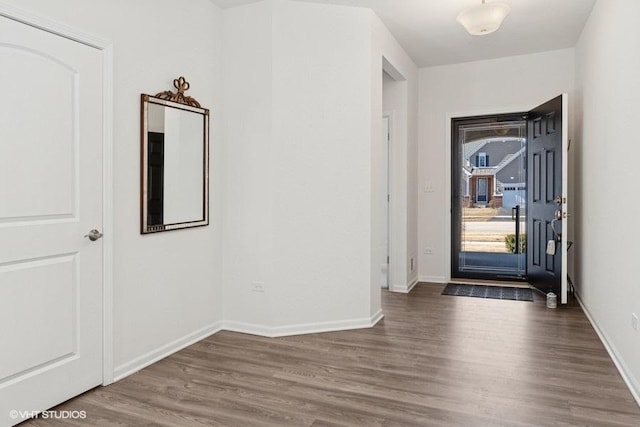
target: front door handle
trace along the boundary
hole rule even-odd
[[[511,219],[515,221],[519,221],[520,217],[520,206],[518,205],[514,206],[516,207],[512,207],[511,215]]]
[[[95,241],[103,237],[103,233],[99,232],[97,229],[93,229],[89,231],[88,234],[84,235],[84,237],[88,237],[90,241]]]

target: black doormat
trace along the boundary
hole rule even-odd
[[[443,291],[442,295],[461,296],[497,299],[523,301],[528,301],[533,302],[533,293],[531,289],[527,288],[492,286],[480,285],[462,284],[448,283]]]

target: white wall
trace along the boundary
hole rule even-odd
[[[224,91],[222,100],[225,106],[224,135],[224,180],[223,279],[224,318],[234,324],[237,330],[244,323],[246,329],[256,329],[256,325],[273,326],[271,301],[272,297],[273,252],[272,231],[272,140],[273,136],[272,111],[272,29],[271,6],[269,2],[261,2],[245,6],[224,10],[224,46],[223,65]],[[261,282],[265,284],[265,292],[252,292],[252,282]]]
[[[635,224],[639,205],[635,190],[640,152],[637,135],[637,124],[640,113],[640,55],[640,28],[637,23],[640,12],[640,2],[633,0],[598,0],[576,47],[577,136],[575,209],[576,213],[576,286],[580,297],[635,393],[636,400],[640,401],[640,333],[631,329],[631,312],[640,316],[640,284],[633,268],[638,261],[640,230]]]
[[[8,0],[8,4],[112,41],[114,57],[114,231],[114,363],[117,377],[135,369],[200,334],[213,330],[222,317],[221,292],[221,181],[220,130],[221,84],[221,12],[209,0],[190,0],[187,5],[181,0],[104,0],[87,2],[83,0]],[[207,227],[143,236],[139,235],[140,93],[154,94],[172,88],[173,79],[183,74],[191,84],[190,94],[211,110],[211,225]]]
[[[275,0],[225,10],[224,27],[225,132],[226,148],[224,294],[226,325],[232,329],[270,335],[370,325],[380,307],[370,305],[370,142],[370,12],[365,9],[349,8]],[[252,291],[253,282],[264,283],[264,292]]]
[[[450,132],[450,118],[496,113],[526,111],[564,92],[569,93],[571,107],[574,84],[574,49],[566,49],[542,53],[420,69],[419,156],[419,274],[422,281],[443,282],[450,277],[450,158],[451,153]],[[426,248],[432,249],[431,256],[424,253]]]
[[[324,322],[349,321],[355,325],[376,315],[380,307],[369,303],[372,278],[370,274],[370,154],[371,146],[370,123],[370,71],[371,39],[368,10],[278,0],[273,2],[273,95],[273,241],[274,285],[274,324],[279,327],[300,324],[318,324]]]
[[[225,168],[224,297],[226,326],[232,329],[271,335],[366,326],[379,318],[381,302],[377,256],[379,233],[377,211],[373,208],[380,197],[376,171],[379,154],[373,147],[380,142],[382,107],[382,58],[387,56],[410,81],[410,88],[417,88],[417,68],[369,9],[276,0],[267,0],[259,3],[233,8],[224,12],[225,148]],[[410,186],[407,182],[407,158],[411,157],[407,145],[415,147],[417,96],[410,97],[405,102],[406,117],[402,173],[404,177],[403,196],[406,200]],[[404,225],[402,244],[415,246]],[[263,283],[263,292],[252,290],[255,282]]]

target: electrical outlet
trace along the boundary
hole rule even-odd
[[[265,292],[265,286],[264,282],[257,281],[253,281],[255,282],[252,282],[252,291],[255,292]]]
[[[638,323],[638,316],[634,313],[632,313],[631,316],[631,321],[632,327],[637,333],[638,331],[639,326]]]
[[[431,248],[425,248],[424,250],[424,254],[428,255],[432,255],[433,253],[433,249]]]

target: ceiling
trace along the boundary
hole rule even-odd
[[[456,20],[458,13],[466,7],[480,3],[482,0],[294,0],[308,2],[370,8],[377,14],[398,41],[419,67],[424,67],[519,55],[571,47],[575,46],[584,25],[596,0],[500,0],[511,5],[511,12],[497,32],[483,36],[470,36]],[[210,0],[222,8],[234,7],[260,0]]]

